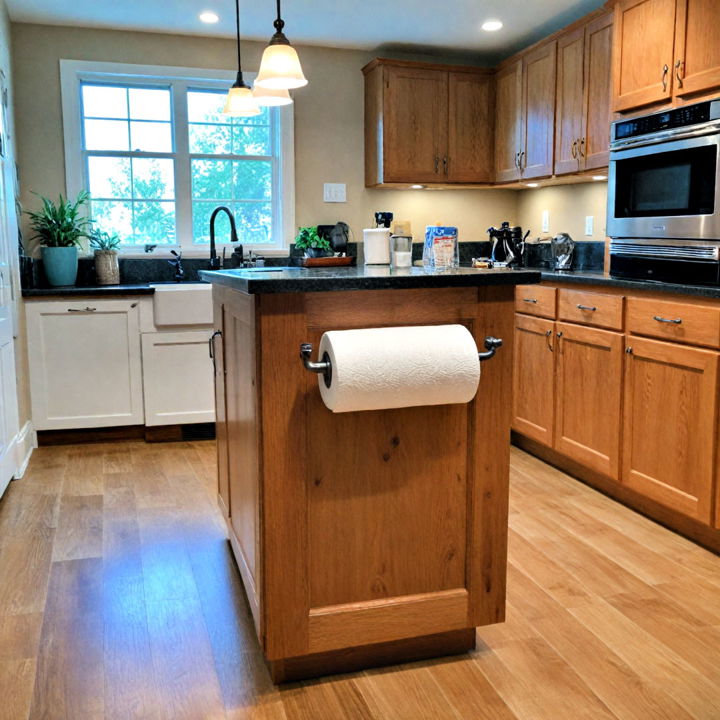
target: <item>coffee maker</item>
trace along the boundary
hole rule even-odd
[[[492,261],[496,263],[510,265],[522,265],[523,256],[525,248],[525,240],[529,234],[528,230],[523,238],[522,232],[522,228],[518,226],[511,227],[509,222],[503,222],[500,228],[491,227],[487,231],[493,244],[491,255]]]

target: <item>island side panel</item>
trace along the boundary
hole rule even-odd
[[[224,314],[225,310],[224,301],[226,294],[230,291],[216,284],[212,289],[213,299],[213,318],[214,334],[211,340],[211,349],[213,361],[216,419],[216,438],[218,485],[218,502],[224,517],[229,518],[230,506],[227,431],[225,387],[225,368],[224,357],[225,353]]]
[[[474,423],[468,445],[472,480],[469,501],[468,568],[467,585],[470,597],[470,625],[479,626],[501,622],[505,617],[507,558],[509,469],[512,394],[512,368],[514,325],[514,286],[479,287],[475,324],[475,340],[481,350],[484,337],[493,336],[503,339],[503,346],[491,360],[482,363],[480,385],[475,404]]]

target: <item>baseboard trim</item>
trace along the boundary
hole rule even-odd
[[[31,422],[29,420],[17,434],[14,441],[15,447],[16,467],[17,469],[13,476],[14,479],[19,479],[23,477],[28,465],[34,449],[38,447],[38,440],[37,433],[34,429]]]

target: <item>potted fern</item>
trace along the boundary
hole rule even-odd
[[[120,280],[118,256],[117,249],[120,243],[120,239],[117,235],[113,235],[98,229],[94,229],[90,232],[89,239],[90,246],[94,251],[95,267],[98,285],[110,285],[119,284]]]
[[[295,241],[295,247],[299,250],[303,250],[306,257],[313,258],[329,256],[333,254],[329,240],[325,237],[319,235],[317,231],[317,226],[310,226],[308,227],[301,227]]]
[[[57,204],[41,195],[42,207],[39,212],[28,212],[32,229],[36,232],[32,239],[39,239],[44,270],[50,286],[60,286],[73,285],[76,281],[78,265],[77,249],[82,238],[89,237],[90,220],[81,215],[81,210],[88,200],[90,195],[85,191],[81,191],[73,202],[60,193]]]

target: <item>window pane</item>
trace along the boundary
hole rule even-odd
[[[151,244],[166,245],[175,243],[175,203],[164,201],[148,201],[146,202],[135,202],[133,207],[134,215],[133,226],[135,244]]]
[[[233,198],[233,170],[231,161],[217,160],[192,160],[191,170],[192,178],[192,197],[199,199],[210,199],[218,201],[227,201]]]
[[[128,201],[123,202],[103,201],[92,201],[91,208],[92,220],[98,228],[112,235],[117,234],[122,243],[132,243],[132,216],[131,203]]]
[[[124,158],[90,156],[88,160],[89,192],[93,198],[124,198],[129,199],[131,195],[130,182],[130,159]]]
[[[131,147],[133,151],[152,152],[172,152],[171,124],[167,123],[139,121],[130,123],[131,133]]]
[[[259,115],[247,117],[233,117],[231,122],[235,125],[270,125],[270,108],[267,106],[263,106]]]
[[[193,243],[209,243],[209,223],[211,214],[218,204],[217,202],[197,201],[193,201]],[[216,242],[225,243],[230,241],[230,226],[228,218],[225,212],[217,215],[215,226],[216,238]]]
[[[148,120],[170,121],[170,89],[159,89],[129,88],[130,118],[137,120],[141,119]]]
[[[232,129],[233,133],[233,154],[240,155],[262,155],[269,156],[271,153],[270,132],[270,128],[265,126],[241,125],[233,125]]]
[[[268,161],[241,161],[234,161],[234,198],[240,200],[271,200],[272,172],[272,163]]]
[[[188,91],[187,95],[188,107],[188,119],[190,123],[201,122],[221,123],[228,124],[230,120],[229,116],[224,115],[222,112],[227,95],[226,91],[209,92],[201,91]]]
[[[132,162],[133,178],[133,199],[174,199],[175,195],[174,180],[174,161],[170,159],[146,158],[134,158]]]
[[[87,117],[116,118],[128,118],[127,97],[126,87],[89,85],[83,84],[82,89],[83,115]]]
[[[231,129],[229,125],[203,125],[191,124],[189,127],[189,142],[190,152],[194,154],[231,154]]]
[[[269,243],[272,239],[272,214],[271,203],[235,203],[233,207],[240,242],[246,244]]]
[[[84,120],[84,131],[85,149],[90,150],[103,150],[126,151],[129,149],[128,142],[128,123],[124,121],[104,120]]]

